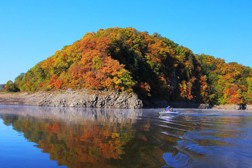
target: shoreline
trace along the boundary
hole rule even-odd
[[[125,93],[121,93],[114,91],[101,91],[89,90],[85,89],[76,91],[69,89],[68,90],[50,91],[43,91],[32,93],[21,92],[15,93],[0,93],[0,104],[12,105],[26,105],[41,106],[64,107],[86,107],[107,108],[111,108],[132,109],[138,109],[143,107],[142,101],[138,97],[136,94],[129,93],[123,92]]]
[[[78,107],[109,108],[130,109],[153,108],[165,108],[168,104],[174,108],[184,108],[207,109],[215,109],[238,110],[252,110],[252,105],[239,105],[235,104],[215,105],[194,103],[184,102],[168,102],[164,100],[159,100],[150,102],[148,101],[140,100],[136,94],[132,93],[121,93],[114,91],[101,91],[89,90],[85,89],[76,91],[69,89],[68,90],[50,91],[43,91],[32,93],[23,92],[13,93],[0,92],[0,104],[9,105],[24,105],[41,106],[64,107]]]

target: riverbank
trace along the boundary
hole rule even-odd
[[[167,107],[167,105],[169,105],[174,108],[190,108],[207,109],[218,109],[235,110],[252,110],[252,105],[245,105],[233,104],[215,105],[199,103],[185,102],[170,102],[158,100],[157,101],[147,102],[143,101],[144,105],[144,107],[161,107],[159,108]]]
[[[203,104],[184,102],[169,102],[162,100],[154,101],[150,102],[139,99],[137,95],[133,93],[121,93],[114,91],[101,91],[89,90],[85,89],[76,91],[69,89],[68,90],[64,90],[48,92],[44,91],[32,93],[26,93],[22,92],[14,93],[8,93],[0,92],[0,104],[28,105],[41,106],[69,107],[83,107],[106,108],[134,109],[145,108],[163,108],[169,105],[174,108],[188,108],[211,109],[217,109],[240,110],[252,110],[252,105],[239,105],[235,104],[217,105]]]

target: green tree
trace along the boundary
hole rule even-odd
[[[5,91],[10,92],[17,92],[21,90],[15,85],[17,84],[13,83],[14,82],[10,80],[5,84],[4,89]]]

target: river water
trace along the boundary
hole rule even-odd
[[[19,167],[84,167],[98,167],[109,168],[118,167],[122,168],[161,167],[225,167],[229,168],[236,167],[252,167],[252,111],[247,111],[202,110],[194,109],[175,109],[181,114],[171,116],[167,115],[159,116],[159,112],[163,109],[142,109],[138,110],[75,108],[37,107],[30,106],[0,105],[0,168]]]

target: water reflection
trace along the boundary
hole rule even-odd
[[[53,107],[48,107],[26,106],[16,106],[0,105],[0,113],[11,114],[15,114],[25,116],[34,117],[42,119],[55,119],[63,121],[69,123],[73,122],[74,123],[90,121],[105,122],[117,123],[118,122],[122,123],[129,122],[129,121],[134,123],[137,118],[137,116],[141,116],[142,114],[142,110],[140,109],[131,110],[127,109],[110,109],[88,108],[67,108],[61,107],[63,108]]]
[[[136,111],[100,109],[52,108],[34,107],[14,106],[10,108],[6,106],[0,109],[1,115],[6,125],[12,125],[15,130],[23,132],[25,137],[30,141],[38,143],[37,147],[41,148],[46,153],[50,153],[50,160],[58,160],[58,165],[66,165],[70,167],[96,167],[99,165],[113,165],[113,160],[121,159],[121,155],[125,153],[123,149],[123,145],[130,141],[133,137],[135,130],[131,129],[132,123],[136,122],[136,116],[141,114],[141,110]]]
[[[23,133],[23,136],[31,142],[35,142],[37,147],[42,149],[43,152],[49,154],[51,160],[58,161],[58,165],[65,165],[69,167],[111,167],[238,167],[252,167],[250,159],[252,156],[250,143],[252,139],[252,120],[251,113],[231,113],[216,111],[181,110],[182,115],[174,116],[165,116],[159,117],[157,109],[124,110],[116,109],[95,109],[38,107],[18,106],[6,106],[0,105],[0,116],[3,120],[5,125],[12,125],[15,130]]]

